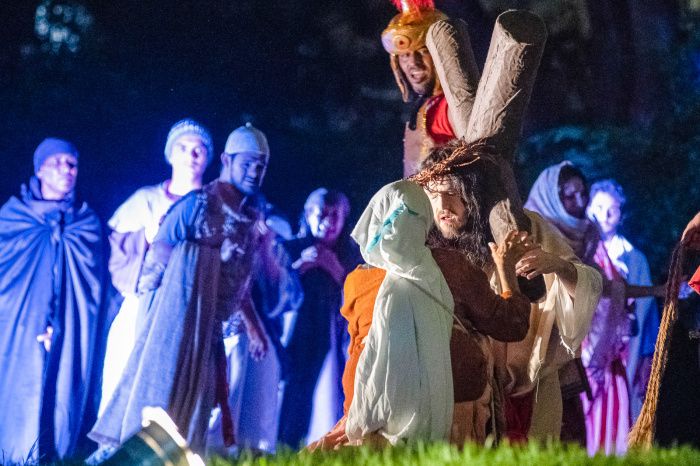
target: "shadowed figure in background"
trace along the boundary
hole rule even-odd
[[[623,209],[626,203],[626,198],[621,186],[612,179],[595,182],[591,187],[591,200],[587,210],[588,216],[598,225],[603,243],[614,266],[623,279],[630,285],[652,286],[652,281],[648,263],[644,254],[630,243],[619,231],[624,216]],[[631,421],[635,422],[640,412],[644,399],[651,369],[652,359],[660,321],[656,301],[652,296],[627,300],[627,305],[630,310],[630,336],[625,361],[630,401]]]
[[[332,380],[336,381],[331,400],[334,422],[342,416],[342,407],[340,374],[345,360],[344,353],[347,327],[339,312],[342,304],[342,286],[346,276],[361,260],[357,247],[350,238],[347,220],[350,210],[349,199],[339,191],[320,188],[311,193],[306,200],[298,237],[283,244],[300,276],[304,297],[295,320],[286,332],[285,356],[288,367],[282,395],[279,434],[279,442],[294,448],[299,447],[309,433],[314,392],[326,357],[331,352],[335,374]]]

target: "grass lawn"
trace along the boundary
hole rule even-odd
[[[347,448],[333,452],[303,452],[283,451],[275,455],[262,456],[242,455],[238,459],[222,458],[212,458],[207,461],[208,466],[276,466],[299,465],[340,466],[348,465],[367,466],[411,466],[456,465],[483,466],[561,466],[593,465],[600,466],[627,465],[632,466],[669,465],[677,466],[696,465],[700,466],[700,451],[685,447],[669,449],[655,449],[648,451],[633,451],[621,457],[599,455],[590,459],[582,448],[571,445],[552,444],[544,446],[533,443],[520,446],[503,445],[492,448],[477,447],[470,444],[461,450],[446,444],[435,443],[379,449],[365,447],[357,448]],[[82,466],[83,462],[71,461],[51,463],[52,466]]]
[[[286,451],[276,455],[255,458],[245,455],[237,460],[217,458],[211,460],[207,463],[212,466],[244,465],[249,466],[316,465],[333,466],[349,465],[368,466],[421,466],[425,465],[516,466],[593,465],[700,465],[700,451],[688,448],[656,449],[649,451],[633,451],[622,457],[600,455],[589,459],[584,449],[574,446],[564,446],[557,444],[542,446],[532,443],[524,446],[509,446],[505,445],[494,448],[481,448],[474,446],[468,446],[461,450],[445,444],[420,444],[375,450],[368,448],[348,448],[334,452],[298,453]]]

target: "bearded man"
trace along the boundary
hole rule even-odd
[[[488,146],[498,167],[489,182],[499,185],[502,195],[486,214],[494,239],[500,243],[511,230],[530,231],[530,221],[523,211],[512,167],[512,159],[519,139],[523,118],[537,71],[546,36],[546,30],[540,18],[526,11],[509,10],[497,18],[482,80],[471,49],[466,23],[460,20],[452,20],[435,8],[432,1],[403,1],[396,5],[402,12],[393,18],[382,34],[383,47],[391,54],[390,63],[404,101],[413,104],[412,117],[406,126],[404,142],[404,176],[415,174],[432,147],[444,144],[456,138]],[[533,301],[543,296],[545,287],[541,277],[536,277],[533,282],[520,280],[520,288]]]
[[[492,359],[482,351],[488,334],[503,341],[518,341],[527,334],[529,302],[519,290],[515,273],[515,258],[521,256],[524,246],[517,231],[512,231],[501,245],[490,244],[496,266],[504,284],[501,297],[493,292],[484,273],[460,254],[437,248],[426,255],[425,240],[432,221],[429,201],[419,186],[407,181],[400,181],[386,186],[373,198],[353,233],[367,262],[348,275],[344,289],[345,303],[341,312],[347,319],[350,336],[349,356],[343,376],[345,399],[345,415],[331,431],[309,448],[333,449],[343,445],[429,438],[449,440],[459,446],[469,441],[483,444],[486,439],[487,425],[490,415]],[[406,384],[405,380],[419,381],[423,361],[433,358],[428,370],[438,372],[445,370],[445,358],[435,358],[446,339],[433,334],[431,345],[415,355],[411,349],[413,337],[420,343],[426,332],[435,332],[435,325],[444,325],[444,330],[452,329],[449,344],[452,378],[430,377],[418,386]],[[414,319],[421,319],[425,309],[431,309],[430,320],[415,325]],[[455,320],[441,321],[443,311],[453,311]],[[452,397],[447,407],[454,416],[442,416],[448,397]],[[420,397],[424,392],[431,392],[430,403]],[[432,296],[429,301],[416,306],[426,296]],[[420,295],[413,294],[415,285],[420,287]],[[384,338],[394,343],[377,345]],[[400,280],[406,280],[408,286],[399,287]]]
[[[569,246],[543,218],[533,212],[525,211],[533,227],[529,239],[536,247],[524,254],[516,265],[517,274],[529,278],[543,276],[547,291],[545,299],[531,305],[529,332],[523,341],[515,343],[492,342],[497,374],[505,395],[506,433],[513,440],[523,440],[530,438],[559,438],[562,416],[562,401],[557,370],[575,354],[587,332],[602,289],[600,274],[577,258]],[[500,285],[487,252],[490,233],[485,219],[492,205],[500,196],[497,186],[485,183],[498,169],[488,158],[479,159],[459,142],[431,151],[423,166],[430,176],[422,177],[432,205],[435,225],[429,237],[429,244],[451,247],[466,254],[472,262],[482,265],[491,275],[492,285],[498,292]],[[448,169],[442,163],[448,158],[454,163]],[[536,388],[538,397],[533,396]]]
[[[226,447],[234,444],[234,427],[227,395],[227,377],[223,327],[237,316],[248,338],[247,349],[257,361],[267,356],[270,344],[251,297],[251,283],[256,252],[267,238],[265,222],[247,190],[239,188],[241,153],[225,153],[220,155],[222,166],[219,179],[185,195],[168,211],[147,253],[137,287],[140,297],[138,330],[134,348],[112,397],[90,432],[90,437],[101,445],[91,459],[99,463],[141,428],[142,410],[148,406],[160,407],[166,410],[192,448],[199,453],[205,453],[209,419],[215,404],[222,409],[221,430]],[[244,186],[258,185],[255,177],[249,173]],[[253,154],[267,162],[267,153]],[[264,172],[263,167],[257,166],[253,171]]]

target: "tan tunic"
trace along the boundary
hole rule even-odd
[[[497,368],[500,380],[504,382],[504,396],[519,396],[535,391],[530,438],[558,438],[561,424],[561,396],[557,371],[579,351],[581,342],[586,335],[602,289],[602,279],[596,270],[581,263],[560,233],[538,214],[525,210],[532,224],[532,238],[545,250],[573,263],[577,271],[576,299],[572,299],[560,279],[554,274],[544,274],[547,291],[545,298],[531,307],[529,332],[521,342],[504,344],[494,341]],[[493,287],[500,289],[494,273],[492,280]]]

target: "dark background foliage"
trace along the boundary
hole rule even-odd
[[[0,185],[0,201],[8,198],[32,175],[31,152],[44,136],[53,135],[72,139],[81,151],[79,190],[104,219],[136,188],[161,181],[169,173],[161,155],[168,128],[177,120],[190,115],[212,128],[217,153],[221,151],[228,132],[249,120],[268,134],[273,154],[264,189],[270,199],[295,220],[307,194],[320,185],[342,189],[350,195],[356,217],[377,188],[401,175],[402,129],[405,113],[378,36],[395,11],[389,0],[267,0],[182,0],[169,2],[149,0],[10,0],[0,4],[0,17],[5,18],[0,38],[0,100],[5,131],[0,134],[0,155],[7,173]],[[695,14],[696,1],[628,0],[601,2],[590,0],[436,0],[438,8],[467,20],[479,64],[485,59],[495,15],[509,7],[529,8],[545,18],[550,34],[524,129],[524,141],[518,162],[524,194],[541,168],[568,157],[581,164],[590,179],[613,176],[625,186],[629,199],[624,232],[651,257],[654,274],[661,274],[672,244],[686,220],[698,207],[697,164],[700,133],[700,43]],[[208,170],[208,180],[217,175],[217,162]]]

